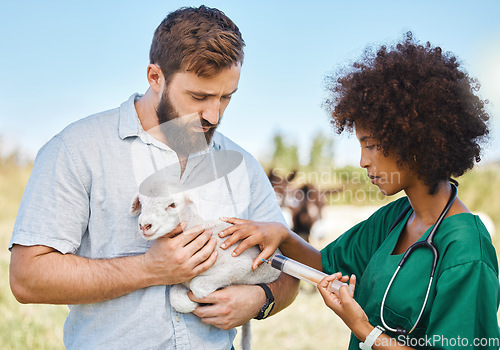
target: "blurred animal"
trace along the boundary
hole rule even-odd
[[[325,203],[326,195],[340,191],[336,189],[331,189],[321,190],[317,187],[311,184],[304,184],[298,187],[294,186],[292,182],[296,176],[297,172],[293,171],[283,177],[279,175],[275,169],[271,169],[268,175],[269,179],[278,199],[278,201],[288,225],[291,229],[308,242],[313,226],[321,220],[321,213]]]

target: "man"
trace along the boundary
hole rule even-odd
[[[216,261],[215,242],[208,230],[194,228],[181,233],[184,226],[153,242],[143,240],[137,232],[137,218],[128,216],[130,203],[142,181],[158,169],[177,164],[180,177],[188,174],[191,155],[216,150],[236,150],[242,154],[248,183],[228,197],[212,187],[200,196],[214,208],[222,207],[220,216],[235,216],[229,208],[235,208],[237,216],[259,221],[283,221],[267,177],[254,158],[215,130],[232,95],[237,89],[243,57],[244,42],[236,25],[220,11],[202,6],[198,8],[182,8],[168,15],[156,30],[151,48],[147,77],[150,87],[143,96],[135,94],[118,108],[86,118],[71,125],[57,135],[40,150],[22,201],[11,241],[11,289],[21,303],[71,304],[64,330],[64,342],[67,349],[230,349],[235,335],[234,328],[257,316],[261,318],[269,312],[272,298],[265,287],[236,285],[215,292],[203,299],[191,298],[202,304],[192,313],[182,315],[171,308],[168,301],[170,285],[185,281],[207,270]],[[269,285],[276,302],[274,313],[289,305],[297,294],[298,282],[282,274],[279,279]],[[180,120],[181,115],[200,123],[187,129],[189,133],[176,139],[162,123]],[[192,140],[206,139],[204,147]]]

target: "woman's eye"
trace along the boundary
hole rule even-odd
[[[369,140],[365,142],[364,148],[371,150],[380,147],[380,143],[374,140]]]
[[[363,142],[365,143],[361,143],[361,147],[367,149],[372,149],[374,147],[374,143],[370,142]]]

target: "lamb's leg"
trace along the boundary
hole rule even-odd
[[[198,303],[192,301],[188,296],[189,289],[181,284],[171,285],[170,294],[170,301],[171,305],[177,312],[186,313],[192,312],[198,305]]]
[[[203,298],[207,296],[218,289],[223,288],[231,284],[232,284],[230,274],[219,273],[215,273],[215,270],[210,272],[215,274],[205,275],[199,275],[193,278],[190,283],[189,288],[197,298]]]
[[[251,329],[251,320],[246,323],[242,325],[241,332],[242,330],[241,341],[241,346],[242,350],[251,350],[251,342],[252,338]]]

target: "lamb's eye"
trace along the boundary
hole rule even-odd
[[[167,208],[167,209],[170,208],[176,208],[176,203],[171,203]]]

